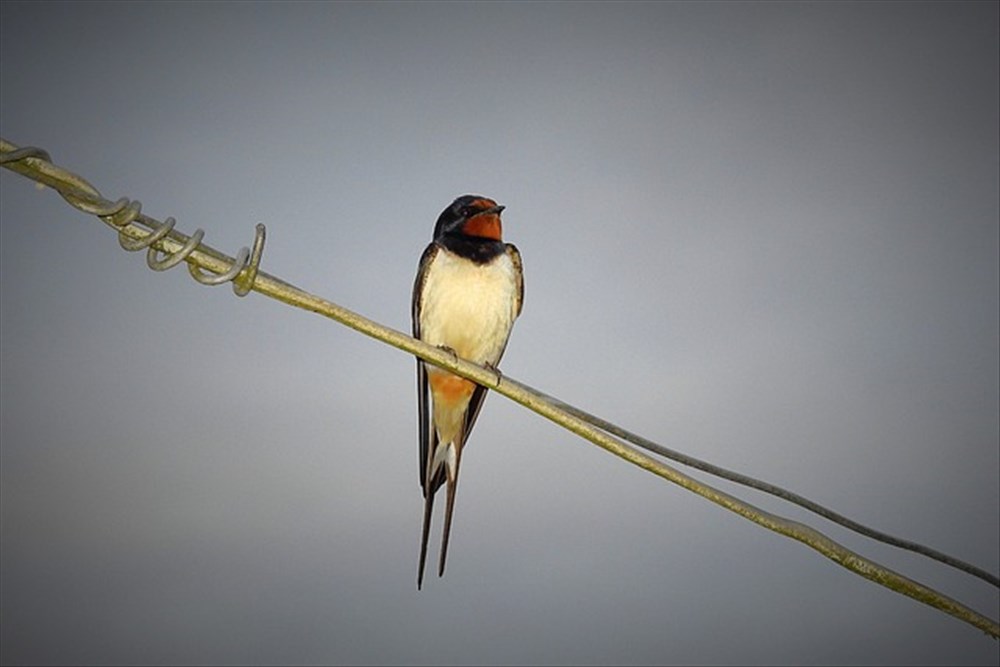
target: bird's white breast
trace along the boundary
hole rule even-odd
[[[423,287],[420,316],[421,339],[430,344],[451,347],[461,357],[477,363],[497,364],[516,316],[517,282],[515,266],[509,255],[505,253],[486,264],[478,264],[442,248],[437,252],[427,273]]]

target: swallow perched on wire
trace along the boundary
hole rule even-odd
[[[491,199],[475,195],[465,195],[458,198],[440,214],[435,227],[433,240],[421,257],[412,297],[412,317],[413,335],[424,342],[447,349],[465,360],[495,368],[503,355],[514,321],[522,311],[523,279],[521,257],[515,246],[503,242],[500,215],[504,208]],[[447,482],[447,496],[439,564],[439,577],[444,572],[460,463],[463,450],[486,396],[486,388],[417,359],[420,468],[420,481],[424,497],[424,512],[418,572],[418,590],[422,585],[434,497],[438,489]]]

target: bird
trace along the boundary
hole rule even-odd
[[[454,200],[437,218],[432,241],[421,256],[412,294],[412,331],[415,338],[447,350],[466,360],[495,369],[504,353],[515,320],[521,313],[524,292],[522,261],[517,247],[502,240],[501,212],[506,208],[492,199],[478,195],[463,195]],[[446,483],[446,504],[437,575],[444,573],[462,453],[488,391],[484,387],[417,359],[419,474],[424,504],[417,586],[422,587],[435,493]]]

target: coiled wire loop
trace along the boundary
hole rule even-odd
[[[124,250],[132,252],[145,249],[147,264],[151,270],[165,271],[188,259],[199,247],[204,236],[203,229],[197,229],[189,238],[175,231],[173,241],[184,245],[171,253],[163,243],[174,230],[176,220],[170,216],[162,223],[141,213],[141,202],[122,198],[114,202],[105,199],[95,187],[77,175],[55,166],[48,152],[40,148],[31,146],[16,148],[4,142],[4,151],[0,157],[0,164],[5,165],[29,159],[43,161],[47,178],[44,182],[53,187],[66,201],[79,210],[97,216],[118,232],[118,242]],[[252,290],[259,271],[266,231],[263,224],[257,224],[252,250],[245,247],[240,249],[228,269],[218,273],[203,270],[193,260],[188,262],[188,270],[194,280],[205,285],[218,285],[232,281],[234,293],[238,296],[244,296]],[[218,261],[220,255],[212,251],[205,251]],[[134,223],[138,223],[150,229],[147,231]],[[137,230],[141,230],[142,236],[137,236]]]

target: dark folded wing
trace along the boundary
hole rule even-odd
[[[429,396],[425,363],[418,358],[416,361],[417,367],[418,429],[419,457],[419,475],[421,487],[426,497],[429,489],[426,478],[429,456],[437,444],[436,431],[431,428]],[[420,312],[421,296],[426,278],[427,270],[438,250],[438,246],[432,242],[422,254],[413,290],[411,308],[413,337],[420,339]],[[441,480],[434,480],[433,491],[440,486]]]

